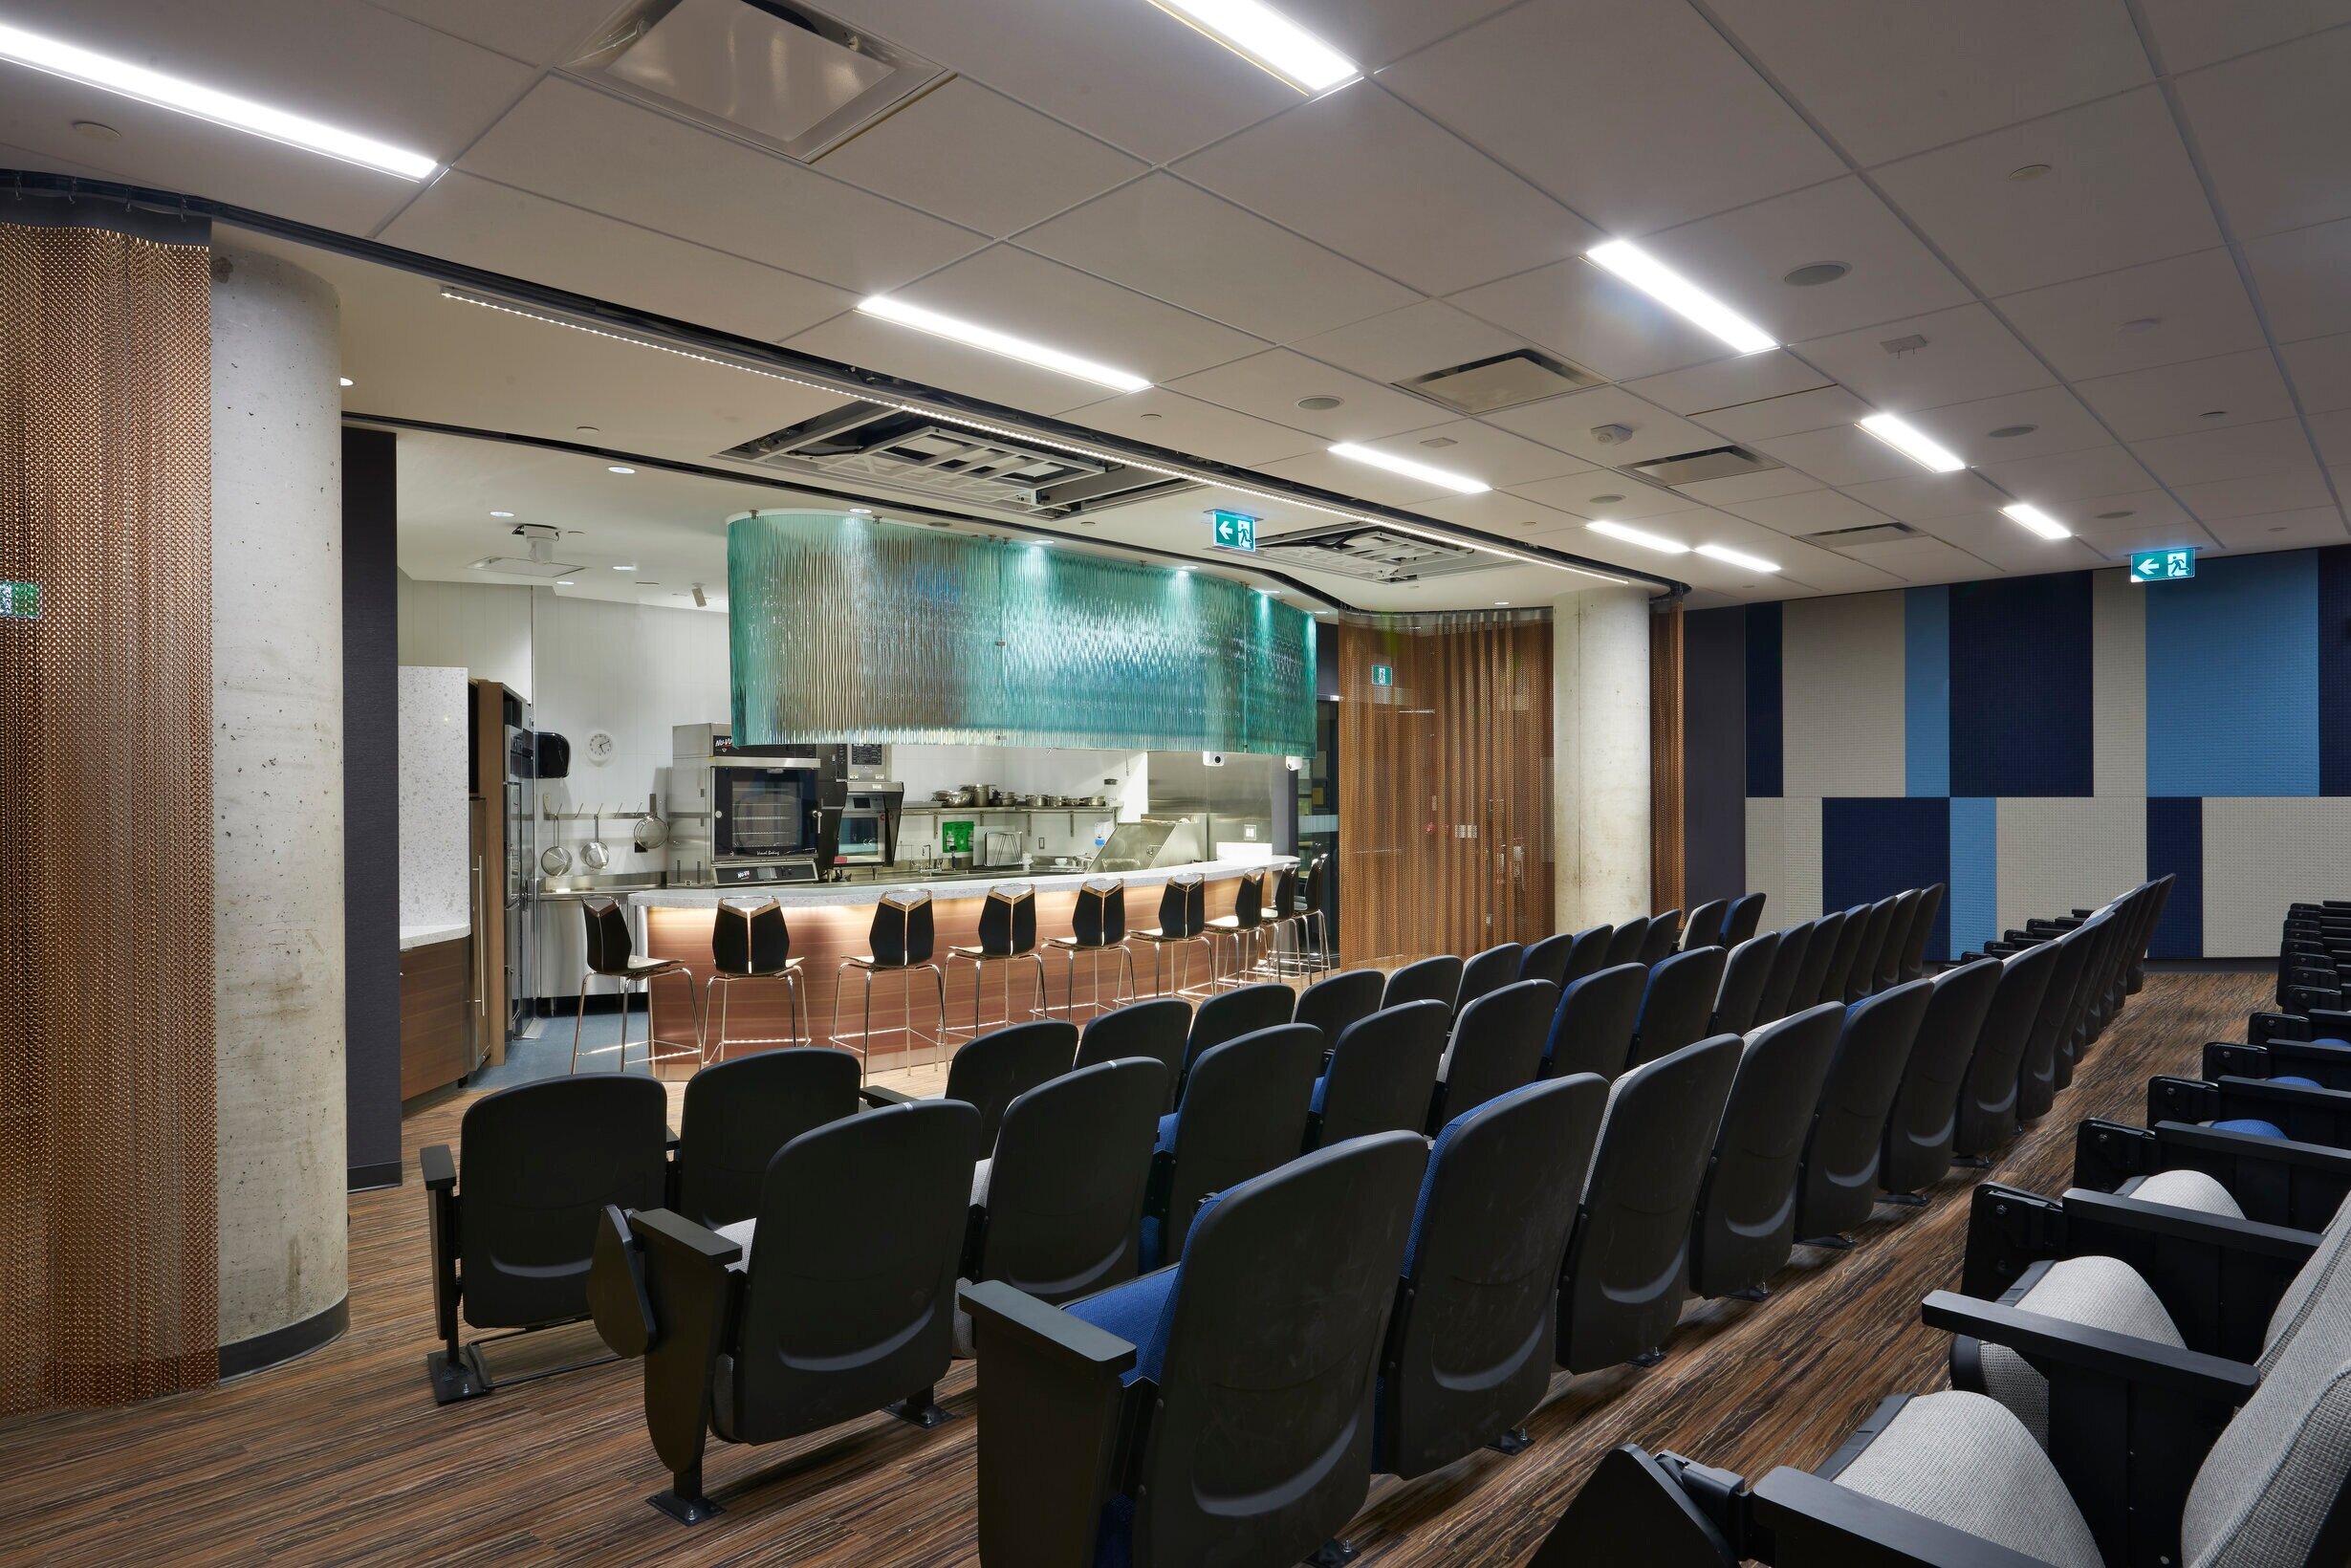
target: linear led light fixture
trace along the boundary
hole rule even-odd
[[[1931,471],[1940,473],[1959,471],[1968,466],[1962,459],[1905,421],[1891,414],[1879,413],[1859,421],[1857,426]]]
[[[2046,540],[2059,540],[2072,537],[2070,531],[2042,510],[2029,503],[2016,503],[2002,507],[2003,513],[2034,534]]]
[[[1612,239],[1586,252],[1587,259],[1614,273],[1743,355],[1776,348],[1778,343],[1766,332],[1639,247],[1625,241]]]
[[[1142,391],[1153,385],[1148,379],[1006,333],[884,295],[874,295],[859,301],[859,313],[1123,392]]]
[[[1665,555],[1679,555],[1688,553],[1689,547],[1668,537],[1610,521],[1601,520],[1587,523],[1588,531]]]
[[[1150,0],[1157,8],[1192,27],[1304,94],[1319,94],[1361,76],[1357,64],[1260,0]]]
[[[1456,493],[1470,495],[1490,492],[1491,486],[1483,481],[1454,471],[1396,456],[1359,444],[1342,443],[1330,446],[1327,450],[1333,455],[1442,487]]]
[[[45,73],[305,150],[417,182],[426,181],[438,173],[440,165],[430,158],[277,108],[7,25],[0,25],[0,58]]]
[[[1716,560],[1760,573],[1776,573],[1781,569],[1778,564],[1721,545],[1709,543],[1696,546],[1697,553]]]

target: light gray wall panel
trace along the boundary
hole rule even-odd
[[[2125,570],[2109,570],[2091,574],[2092,641],[2093,784],[2098,796],[2144,796],[2146,792],[2145,587],[2132,583]]]
[[[1905,598],[1899,591],[1789,601],[1782,612],[1784,759],[1782,794],[1791,796],[1899,796],[1905,794]]]
[[[2047,918],[2104,903],[2144,879],[2145,811],[2144,798],[2048,797],[2007,797],[1997,800],[1997,883],[1994,906],[1997,928],[2002,931],[2033,918]]]
[[[2203,801],[2204,956],[2215,958],[2268,957],[2278,951],[2279,924],[2290,903],[2351,896],[2351,796],[2208,797]]]

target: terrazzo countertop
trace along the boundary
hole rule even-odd
[[[1026,884],[1041,892],[1075,889],[1097,874],[1083,871],[1029,875],[1007,869],[1000,872],[930,880],[833,883],[740,884],[719,887],[644,889],[628,895],[630,904],[644,907],[710,909],[724,901],[762,902],[772,897],[785,908],[872,905],[886,893],[919,888],[929,891],[935,900],[980,899],[994,885]],[[1181,873],[1196,873],[1209,882],[1235,877],[1252,868],[1274,868],[1296,863],[1295,857],[1283,856],[1257,860],[1222,860],[1115,874],[1131,890],[1160,887]]]
[[[400,950],[405,951],[423,947],[471,936],[469,922],[453,923],[403,924],[400,929]]]

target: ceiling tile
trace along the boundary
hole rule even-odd
[[[1475,420],[1457,420],[1362,444],[1401,457],[1469,474],[1497,488],[1513,487],[1540,480],[1593,471],[1593,464]],[[1429,446],[1433,442],[1450,443],[1440,446]]]
[[[2051,373],[1985,305],[1972,305],[1883,323],[1853,332],[1797,343],[1795,351],[1878,407],[1898,411],[1949,404],[2053,384]],[[1916,336],[1927,338],[1924,347],[1891,352],[1884,344]]]
[[[2254,515],[2263,512],[2333,505],[2323,472],[2314,466],[2296,470],[2174,487],[2181,500],[2197,517],[2209,523],[2221,519]]]
[[[1970,461],[2012,460],[2112,444],[2113,437],[2070,390],[2056,386],[1911,412],[1906,418],[1946,446]],[[2033,426],[2023,434],[1994,437],[1991,431]]]
[[[1253,353],[1264,345],[1257,338],[1019,249],[1001,244],[951,265],[898,292],[900,296],[913,303],[990,326],[1163,381]]]
[[[852,311],[786,340],[785,347],[1036,413],[1056,414],[1101,401],[1107,388]]]
[[[2166,69],[2178,74],[2228,57],[2292,39],[2351,19],[2351,0],[2233,0],[2218,7],[2207,0],[2139,0]]]
[[[2050,510],[2078,534],[2086,535],[2096,531],[2110,531],[2133,527],[2193,528],[2191,516],[2168,492],[2154,490],[2077,499]],[[2109,512],[2128,512],[2128,517],[2107,517]]]
[[[1775,438],[1755,444],[1761,450],[1814,476],[1823,484],[1843,487],[1920,472],[1919,466],[1883,442],[1850,424]]]
[[[1585,250],[1600,237],[1596,230],[1509,171],[1375,85],[1360,82],[1306,103],[1183,162],[1177,172],[1347,256],[1429,294],[1449,294]]]
[[[2311,416],[2310,426],[2322,461],[2330,466],[2351,464],[2351,410],[2335,410]]]
[[[2130,442],[2286,417],[2295,409],[2271,351],[2261,349],[2089,380],[2077,383],[2075,390],[2103,418],[2121,439]]]
[[[1164,172],[1137,181],[1021,234],[1021,246],[1271,340],[1284,342],[1410,304],[1414,292]]]
[[[1404,308],[1373,316],[1290,345],[1300,352],[1376,381],[1397,382],[1429,372],[1517,351],[1526,346],[1520,339],[1439,300],[1424,300]]]
[[[1731,504],[1722,509],[1782,534],[1797,536],[1839,529],[1874,526],[1890,520],[1887,514],[1831,489],[1815,490]]]
[[[2004,297],[1998,306],[2018,330],[2068,379],[2080,379],[2219,355],[2260,345],[2265,338],[2228,252],[2216,249]],[[2125,326],[2138,319],[2156,323],[2144,329]]]
[[[2192,545],[2208,548],[2218,547],[2217,537],[2201,525],[2184,519],[2168,522],[2133,519],[2076,530],[2076,536],[2112,559],[2124,561],[2132,551]]]
[[[1487,422],[1604,467],[1622,467],[1722,445],[1711,432],[1616,386],[1601,386],[1486,415]],[[1611,425],[1628,425],[1634,433],[1622,442],[1608,445],[1594,438],[1593,429]]]
[[[1630,476],[1603,470],[1515,487],[1516,493],[1578,517],[1631,521],[1684,512],[1699,509],[1701,503],[1674,490],[1649,484]]]
[[[1549,507],[1502,490],[1470,496],[1450,495],[1430,499],[1413,509],[1424,515],[1508,536],[1540,531],[1582,530],[1581,515]],[[1579,545],[1554,543],[1553,548],[1564,548],[1583,553]]]
[[[1099,0],[1021,0],[1016,19],[998,7],[963,0],[826,0],[824,11],[964,75],[1153,163],[1167,162],[1299,102],[1299,93],[1165,11],[1141,3],[1103,4]]]
[[[804,166],[560,78],[544,79],[466,154],[461,166],[471,172],[841,287],[870,293],[889,290],[983,246],[981,236],[813,172]]]
[[[1873,164],[2140,85],[2149,79],[2148,66],[2122,0],[2081,0],[2055,8],[2035,0],[1976,0],[1963,7],[1883,5],[1867,0],[1715,0],[1713,11],[1811,114],[1862,163]]]
[[[951,78],[820,159],[821,172],[983,232],[1003,237],[1086,200],[1142,172],[1145,165],[1134,158],[966,78]]]
[[[1513,4],[1515,0],[1282,0],[1281,12],[1368,71],[1375,71]]]
[[[1326,366],[1291,351],[1276,348],[1174,381],[1175,389],[1188,396],[1318,434],[1328,442],[1370,440],[1426,426],[1444,412],[1421,399]],[[1298,408],[1299,399],[1336,395],[1342,405],[1322,411]]]
[[[2046,540],[1994,512],[1972,516],[1945,519],[1927,526],[1927,532],[1951,545],[1987,561],[2003,573],[2034,574],[2076,570],[2103,563],[2100,552],[2079,539]]]
[[[1818,489],[1818,482],[1810,476],[1788,468],[1777,468],[1748,474],[1687,484],[1676,488],[1691,497],[1710,507],[1728,508],[1739,503],[1801,492]]]
[[[2243,249],[2262,299],[2272,332],[2279,342],[2351,331],[2351,290],[2343,287],[2343,279],[2351,274],[2351,218],[2251,241]]]
[[[380,236],[392,245],[768,341],[780,340],[855,306],[856,294],[570,206],[451,171],[417,199]]]
[[[1847,487],[1844,492],[1851,498],[1905,522],[1924,523],[1954,516],[1998,510],[2008,499],[1971,469],[1939,475],[1918,469],[1911,474]]]
[[[1638,235],[1842,174],[1842,163],[1692,9],[1643,0],[1535,0],[1457,34],[1381,74],[1380,81],[1613,233]]]
[[[2351,98],[2341,87],[2351,76],[2351,31],[2336,30],[2181,76],[2174,84],[2220,202],[2239,238],[2250,238],[2351,216]]]
[[[2346,544],[2351,541],[2351,529],[2346,529],[2341,512],[2334,507],[2328,506],[2215,521],[2210,531],[2230,549],[2261,551]]]
[[[1448,303],[1605,377],[1625,381],[1716,359],[1722,356],[1723,344],[1578,255],[1455,294]]]
[[[2307,468],[2315,463],[2309,439],[2298,418],[2291,418],[2191,432],[2133,443],[2131,448],[2159,480],[2173,487]]]
[[[1735,441],[1743,443],[1852,424],[1870,413],[1872,408],[1842,387],[1834,385],[1812,391],[1796,393],[1731,407],[1713,409],[1697,416],[1699,422]]]
[[[1452,492],[1430,482],[1397,474],[1335,456],[1319,447],[1305,454],[1262,466],[1261,471],[1273,477],[1311,487],[1364,502],[1405,509],[1417,509],[1421,502]]]
[[[2141,463],[2119,445],[2060,454],[1977,465],[1983,472],[2020,500],[2043,506],[2098,495],[2156,488]]]
[[[1919,535],[1883,543],[1847,547],[1842,553],[1856,560],[1890,573],[1910,583],[1931,583],[1954,581],[1982,577],[1992,570],[1984,559],[1930,535]]]
[[[1251,467],[1319,448],[1328,444],[1321,438],[1155,386],[1071,410],[1062,417],[1107,433],[1189,454]]]
[[[1970,293],[1859,179],[1846,178],[1760,202],[1648,237],[1644,246],[1784,341],[1794,342],[1964,302]],[[1842,262],[1853,271],[1826,286],[1796,287],[1781,281],[1794,269],[1822,261]]]
[[[534,0],[530,4],[483,4],[478,0],[371,0],[375,5],[462,38],[536,65],[555,64],[589,39],[614,9],[612,0]]]
[[[2279,350],[2294,380],[2296,392],[2307,411],[2315,413],[2351,407],[2351,333],[2285,343]]]
[[[1723,412],[1767,401],[1779,401],[1795,394],[1829,388],[1829,379],[1785,350],[1773,350],[1755,354],[1732,357],[1628,383],[1627,389],[1676,413],[1693,417]]]
[[[2150,86],[1895,163],[1874,172],[1887,197],[1912,219],[1971,284],[1986,294],[2007,294],[2218,245],[2222,238],[2161,92]],[[2013,171],[2039,163],[2049,171],[2035,179],[2011,179]]]

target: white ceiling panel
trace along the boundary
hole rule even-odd
[[[1530,534],[1535,531],[1581,530],[1583,517],[1502,490],[1494,490],[1472,496],[1449,495],[1430,499],[1413,510],[1430,517],[1479,529],[1503,536]],[[1581,541],[1565,545],[1555,541],[1553,547],[1568,549],[1579,554],[1592,554]],[[1593,543],[1601,542],[1595,536],[1590,536]]]
[[[1767,200],[1652,236],[1644,246],[1788,343],[1818,338],[1966,301],[1970,293],[1859,179],[1846,178]],[[1825,261],[1842,262],[1853,271],[1826,286],[1796,287],[1782,281],[1796,268]]]
[[[1151,163],[1164,163],[1297,103],[1297,92],[1166,11],[1136,0],[1028,0],[990,5],[962,0],[825,0],[824,11],[959,72]]]
[[[1320,364],[1290,350],[1266,351],[1175,381],[1174,388],[1186,395],[1321,435],[1329,442],[1362,442],[1423,427],[1444,417],[1444,410],[1421,399]],[[1300,399],[1337,397],[1342,400],[1340,406],[1323,411],[1297,407]]]
[[[1842,553],[1859,561],[1879,568],[1914,584],[1950,582],[1996,574],[1996,569],[1981,557],[1928,534],[1883,543],[1852,547]]]
[[[2093,496],[2158,488],[2139,461],[2119,445],[2059,454],[1978,464],[1983,472],[2020,500],[2044,506]]]
[[[1733,440],[1744,443],[1834,426],[1850,425],[1873,410],[1842,386],[1833,385],[1817,390],[1791,394],[1730,407],[1712,409],[1696,416],[1699,422]]]
[[[1927,531],[1950,545],[1987,561],[2003,573],[2033,574],[2078,570],[2103,563],[2101,552],[2079,538],[2045,540],[1996,512],[1974,517],[1948,519],[1932,524]]]
[[[1721,445],[1711,432],[1616,386],[1602,386],[1491,413],[1486,421],[1598,465],[1620,467]],[[1631,427],[1631,437],[1613,445],[1595,439],[1593,429],[1614,424]]]
[[[2219,245],[2219,230],[2160,91],[2150,86],[1895,163],[1874,172],[1881,189],[1925,231],[1972,285],[1989,295],[2007,294]],[[2046,164],[2047,173],[2019,181],[2013,171]]]
[[[1374,71],[1513,4],[1515,0],[1282,0],[1280,11],[1367,71]]]
[[[1057,415],[1102,400],[1106,387],[856,313],[840,315],[785,341],[786,347],[948,390],[1035,412]]]
[[[1718,359],[1724,345],[1579,255],[1452,295],[1450,304],[1612,380],[1628,381]]]
[[[1997,510],[2008,499],[1971,469],[1939,475],[1918,469],[1911,474],[1851,486],[1844,492],[1851,498],[1905,522],[1927,523],[1953,516]]]
[[[2113,437],[2067,388],[2054,386],[1929,409],[1912,411],[1906,418],[1945,446],[1975,461],[2006,460],[2049,454],[2111,444]],[[2020,435],[1995,437],[1991,432],[2024,425],[2035,427]]]
[[[1858,331],[1798,343],[1796,352],[1880,408],[1901,412],[1981,399],[2051,384],[2054,377],[1985,305],[1971,304],[1960,308],[1885,322]],[[1884,344],[1916,336],[1927,338],[1924,347],[1891,352]]]
[[[2351,76],[2351,31],[2336,30],[2188,74],[2175,86],[2223,207],[2239,237],[2249,238],[2351,216],[2351,98],[2342,88]]]
[[[2304,409],[2315,413],[2351,407],[2351,334],[2342,334],[2284,344],[2280,350]]]
[[[1302,455],[1261,466],[1262,471],[1273,477],[1357,498],[1369,503],[1416,510],[1421,502],[1451,492],[1428,481],[1395,474],[1370,466],[1350,462],[1318,448]]]
[[[2189,359],[2204,359],[2261,345],[2264,337],[2227,250],[2216,249],[2004,297],[1999,306],[2021,334],[2069,379],[2095,377]]]
[[[2127,443],[2286,417],[2295,409],[2271,351],[2265,348],[2080,381],[2075,389]]]
[[[1411,304],[1414,292],[1164,172],[1137,181],[1021,234],[1019,245],[1268,339],[1285,342]]]
[[[1674,412],[1693,417],[1730,411],[1766,401],[1780,401],[1796,394],[1830,388],[1829,379],[1787,351],[1775,350],[1729,358],[1628,383],[1627,389]]]
[[[2351,20],[2351,0],[2231,0],[2226,5],[2213,5],[2208,0],[2141,0],[2141,11],[2152,32],[2166,69],[2177,74]]]
[[[2048,509],[2077,534],[2087,534],[2095,531],[2126,529],[2132,527],[2194,528],[2188,512],[2167,492],[2152,490],[2078,499]],[[2117,512],[2130,514],[2125,517],[2109,516]]]
[[[1594,470],[1591,463],[1473,420],[1457,420],[1362,444],[1399,457],[1466,473],[1498,489]]]
[[[2334,504],[2323,472],[2314,465],[2300,469],[2175,487],[2180,499],[2205,522]]]
[[[614,11],[614,0],[532,0],[526,3],[483,4],[480,0],[370,0],[379,7],[483,46],[537,65],[556,64],[586,40]]]
[[[2185,433],[2132,444],[2132,449],[2160,481],[2174,487],[2307,468],[2314,463],[2309,438],[2298,418],[2291,418]]]
[[[2133,551],[2192,545],[2204,548],[2218,548],[2218,538],[2203,526],[2184,519],[2171,522],[2133,519],[2078,529],[2075,535],[2111,559],[2123,560]]]
[[[1919,465],[1856,425],[1846,425],[1779,437],[1754,444],[1763,451],[1828,485],[1847,486],[1919,472]]]
[[[461,161],[466,170],[845,288],[873,293],[892,289],[985,245],[981,236],[812,171],[803,165],[664,117],[566,80],[543,80]]]
[[[1779,534],[1795,536],[1839,529],[1874,526],[1890,520],[1887,514],[1836,490],[1819,490],[1732,504],[1722,509]]]
[[[2279,342],[2351,331],[2351,292],[2342,281],[2351,274],[2351,218],[2253,241],[2243,247],[2273,332]]]
[[[1141,173],[1146,165],[1118,150],[966,78],[951,78],[820,159],[821,172],[986,233],[1003,237],[1078,204]]]
[[[1449,294],[1585,250],[1600,237],[1596,229],[1379,87],[1360,81],[1304,104],[1185,161],[1178,170],[1188,179],[1376,270],[1429,294]]]
[[[1516,492],[1541,504],[1581,518],[1636,521],[1701,510],[1701,503],[1674,490],[1648,484],[1627,475],[1601,470],[1517,487]]]
[[[1859,556],[1827,550],[1805,550],[1796,559],[1783,562],[1782,577],[1792,583],[1800,582],[1825,593],[1838,594],[1871,592],[1901,588],[1906,584],[1904,578]],[[1795,554],[1783,548],[1781,555]]]
[[[1376,381],[1394,382],[1440,369],[1517,351],[1526,346],[1521,340],[1442,301],[1425,299],[1416,304],[1367,318],[1293,344],[1297,351]]]
[[[2310,427],[2322,462],[2331,466],[2351,463],[2351,410],[2336,410],[2310,416]]]
[[[1715,0],[1713,9],[1727,26],[1858,160],[1870,165],[2136,86],[2148,80],[2148,67],[2122,0],[2076,0],[2055,8],[2037,0],[1976,0],[1965,6],[1888,5],[1872,0]]]
[[[1531,0],[1382,72],[1379,80],[1614,234],[1637,235],[1840,175],[1845,168],[1836,156],[1693,10],[1651,0]]]
[[[1676,488],[1697,501],[1713,508],[1730,508],[1741,503],[1803,492],[1820,488],[1817,480],[1793,468],[1777,468],[1731,477],[1690,483]]]
[[[451,171],[422,195],[381,235],[389,244],[769,341],[781,340],[855,306],[856,294],[557,202]]]
[[[2228,548],[2263,551],[2317,546],[2330,546],[2351,542],[2351,530],[2346,530],[2341,512],[2329,506],[2214,521],[2210,530]]]
[[[1321,448],[1328,444],[1321,438],[1156,386],[1070,410],[1063,417],[1099,430],[1179,451],[1240,465],[1252,466]]]

